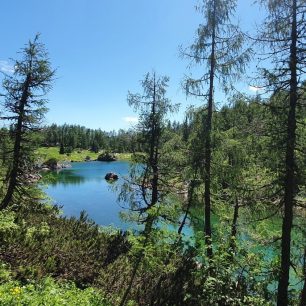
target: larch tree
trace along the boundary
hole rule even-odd
[[[139,113],[138,131],[143,148],[143,153],[136,158],[142,169],[137,166],[131,173],[131,180],[127,182],[127,186],[131,185],[135,187],[132,196],[129,200],[131,210],[135,212],[139,215],[138,221],[145,225],[141,235],[143,238],[142,249],[137,253],[133,267],[132,274],[120,303],[121,306],[125,305],[143,256],[144,250],[149,242],[151,232],[154,224],[158,219],[158,208],[165,196],[165,192],[161,191],[161,177],[160,152],[162,145],[162,138],[166,121],[166,114],[175,110],[176,106],[171,104],[169,99],[166,96],[169,78],[165,76],[157,77],[155,72],[146,74],[144,79],[141,83],[143,90],[142,94],[135,94],[129,93],[127,99],[130,106]],[[129,187],[127,193],[123,190],[122,197],[130,196]]]
[[[3,210],[13,203],[16,195],[21,195],[24,193],[25,177],[29,169],[29,163],[30,154],[34,148],[34,142],[32,136],[33,132],[37,131],[46,110],[46,101],[43,97],[51,87],[52,80],[54,75],[54,70],[51,69],[49,60],[44,45],[39,42],[39,35],[36,35],[33,41],[29,41],[27,45],[21,51],[22,56],[21,60],[14,61],[14,72],[12,76],[6,76],[3,82],[4,93],[4,104],[5,110],[2,119],[8,121],[11,125],[11,130],[13,146],[11,157],[11,165],[8,170],[6,182],[7,186],[6,192],[0,206]]]
[[[238,26],[231,23],[236,7],[236,0],[207,0],[202,2],[197,8],[204,17],[203,24],[199,25],[194,43],[187,49],[182,51],[182,56],[191,60],[191,65],[200,65],[204,67],[204,73],[197,78],[191,76],[186,78],[184,85],[187,95],[199,97],[206,102],[206,109],[207,115],[203,123],[205,126],[205,140],[199,139],[203,146],[204,154],[204,208],[205,220],[204,231],[208,257],[212,257],[212,237],[211,214],[211,187],[212,139],[212,135],[213,113],[215,108],[214,93],[217,84],[219,83],[226,92],[231,89],[233,82],[237,80],[242,72],[244,72],[245,66],[249,59],[251,50],[247,48],[243,50],[244,42],[244,36],[240,31]]]
[[[281,240],[281,254],[278,285],[277,305],[289,305],[289,299],[288,289],[289,283],[289,275],[291,263],[291,254],[292,232],[294,216],[294,208],[298,203],[296,196],[299,190],[298,174],[299,170],[297,166],[296,153],[298,149],[297,137],[298,125],[298,116],[297,109],[305,107],[302,101],[302,93],[301,89],[305,78],[306,66],[306,5],[305,0],[262,0],[261,3],[267,8],[268,14],[259,33],[258,40],[265,48],[265,52],[264,64],[270,61],[271,68],[262,68],[261,71],[266,82],[261,86],[275,95],[282,96],[280,106],[286,115],[285,126],[281,131],[276,131],[283,135],[282,151],[283,153],[283,169],[280,182],[282,190],[281,199],[283,216]]]

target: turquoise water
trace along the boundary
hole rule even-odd
[[[111,225],[119,228],[123,230],[135,228],[135,224],[127,223],[123,222],[120,218],[119,213],[125,210],[123,207],[128,207],[128,203],[118,202],[118,194],[114,187],[120,185],[128,175],[130,163],[125,161],[105,162],[96,162],[86,162],[72,163],[72,167],[58,171],[51,171],[44,175],[45,181],[48,185],[43,187],[48,196],[52,199],[53,203],[61,206],[65,216],[72,216],[79,217],[81,211],[85,210],[88,214],[90,218],[100,225],[107,226]],[[194,235],[194,231],[202,235],[203,227],[202,211],[195,211],[194,212],[197,218],[191,218],[193,221],[191,225],[186,225],[183,232],[188,240]],[[274,256],[275,250],[270,247],[259,246],[257,251],[265,253],[268,261]],[[104,178],[106,173],[113,172],[119,175],[119,180],[110,185]],[[295,275],[291,274],[291,284],[292,288],[300,289],[301,284],[295,285],[298,281]],[[216,216],[213,216],[213,224],[217,224],[218,220]],[[242,234],[242,240],[248,240],[248,237]],[[175,231],[177,230],[177,226],[171,226]],[[275,284],[273,284],[271,290],[275,289]]]
[[[42,188],[52,200],[53,203],[64,207],[62,209],[65,216],[79,216],[81,211],[84,210],[88,213],[89,217],[98,224],[107,226],[112,225],[122,229],[126,229],[130,227],[128,223],[123,223],[120,219],[119,212],[123,210],[124,203],[117,203],[118,194],[113,189],[113,184],[121,184],[123,181],[123,177],[127,176],[130,163],[125,161],[103,162],[94,161],[92,162],[84,162],[72,163],[72,168],[63,169],[57,172],[51,171],[45,175],[44,180],[48,185]],[[106,173],[113,172],[119,175],[119,180],[110,185],[104,178]]]

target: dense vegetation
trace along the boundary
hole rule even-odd
[[[136,140],[136,136],[133,130],[126,131],[121,129],[117,132],[106,132],[99,130],[90,129],[77,125],[66,125],[68,124],[60,125],[53,124],[50,126],[43,128],[41,145],[47,147],[53,147],[57,146],[62,154],[71,152],[76,149],[82,149],[89,150],[96,153],[100,150],[104,150],[121,153],[126,152],[136,152],[141,150]]]
[[[0,305],[273,305],[306,305],[306,263],[305,204],[306,148],[305,19],[305,3],[301,0],[261,1],[267,9],[268,16],[255,41],[260,44],[270,61],[271,69],[260,68],[257,81],[263,92],[262,96],[250,97],[240,93],[233,95],[218,109],[214,101],[214,91],[224,89],[228,93],[243,72],[253,50],[244,46],[245,37],[236,26],[231,24],[231,13],[235,8],[235,0],[211,0],[203,2],[199,9],[204,19],[198,30],[194,45],[181,51],[205,72],[198,78],[189,75],[183,83],[187,93],[205,100],[208,104],[188,109],[183,122],[170,124],[166,116],[179,108],[167,98],[168,78],[154,72],[146,74],[141,84],[143,92],[128,95],[128,103],[140,115],[136,130],[107,133],[75,125],[53,125],[41,129],[39,124],[45,111],[44,95],[51,87],[54,74],[43,45],[37,37],[22,50],[23,58],[15,62],[15,73],[3,79],[4,107],[1,111],[1,119],[11,124],[9,129],[1,128],[0,159]],[[133,152],[129,178],[118,189],[118,199],[128,203],[129,210],[121,216],[140,225],[138,230],[125,232],[96,225],[82,212],[78,219],[61,217],[59,208],[49,204],[36,184],[28,178],[36,171],[37,155],[48,151],[50,146],[60,155],[72,154],[76,151],[89,150],[95,155],[100,151]]]
[[[119,129],[118,131],[107,132],[100,130],[89,129],[78,125],[66,125],[68,124],[60,125],[53,124],[45,127],[41,130],[39,145],[43,147],[57,147],[59,153],[63,154],[68,153],[72,153],[74,150],[79,149],[88,150],[97,154],[100,150],[119,153],[134,152],[142,152],[143,148],[140,142],[138,141],[139,135],[135,130],[131,129],[126,131],[126,130]],[[175,121],[173,123],[168,121],[167,125],[169,129],[178,130],[180,127],[180,123]]]

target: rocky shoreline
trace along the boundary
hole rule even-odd
[[[41,171],[46,171],[59,170],[67,168],[70,168],[71,166],[70,162],[63,162],[63,163],[55,161],[48,160],[48,161],[40,165],[38,168]]]

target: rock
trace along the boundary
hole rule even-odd
[[[53,158],[51,158],[48,160],[44,163],[43,163],[42,167],[45,168],[47,168],[51,170],[57,170],[58,168],[58,163],[57,159]]]
[[[67,163],[64,163],[60,164],[60,169],[69,168],[71,168],[71,164],[66,162]]]
[[[47,167],[43,167],[42,166],[41,171],[49,171],[51,170]]]
[[[40,174],[36,173],[32,174],[26,174],[25,173],[24,178],[27,184],[31,184],[35,183],[41,179],[43,177]]]
[[[45,169],[44,171],[48,170],[46,169],[52,170],[59,170],[64,168],[68,168],[71,167],[70,163],[66,162],[60,163],[54,158],[51,158],[41,165],[42,166],[40,167]]]
[[[117,180],[119,178],[118,175],[112,172],[108,173],[105,175],[105,180],[109,181],[110,180]]]

